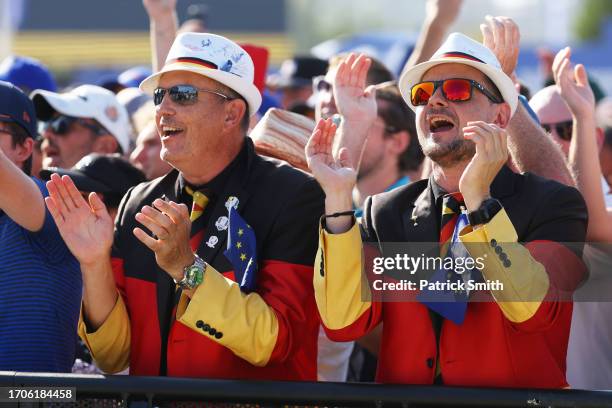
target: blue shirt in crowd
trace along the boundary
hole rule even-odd
[[[17,224],[5,214],[0,211],[0,370],[19,371],[70,372],[74,361],[78,320],[82,289],[82,281],[79,265],[66,246],[48,210],[46,210],[44,225],[39,232],[30,232]],[[33,179],[45,197],[49,194],[41,180]]]

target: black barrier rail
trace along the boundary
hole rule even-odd
[[[34,373],[11,372],[0,372],[0,387],[76,387],[77,401],[94,400],[87,406],[104,406],[103,400],[116,400],[118,406],[163,406],[172,402],[171,406],[183,406],[178,401],[204,401],[214,404],[236,403],[241,404],[256,404],[267,407],[292,405],[321,406],[423,407],[588,407],[598,408],[612,407],[612,392],[604,391],[522,389],[506,389],[374,384],[368,383],[329,383],[216,380],[181,378]]]

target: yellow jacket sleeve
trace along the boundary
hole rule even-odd
[[[355,323],[362,315],[371,309],[371,294],[365,273],[363,273],[364,264],[363,247],[358,225],[356,222],[349,231],[339,234],[329,234],[321,225],[319,229],[319,246],[315,262],[315,270],[313,281],[317,306],[323,323],[327,329],[336,330],[343,329]]]
[[[534,259],[527,248],[518,243],[517,234],[505,210],[503,208],[490,222],[474,230],[469,226],[463,229],[459,236],[460,241],[464,243],[472,258],[482,260],[484,267],[481,272],[486,280],[499,281],[504,287],[491,292],[507,320],[516,323],[521,323],[534,316],[548,292],[550,283],[545,267]]]
[[[128,367],[129,363],[131,334],[129,317],[122,297],[118,294],[116,303],[110,314],[101,326],[94,332],[88,332],[83,317],[83,309],[81,306],[81,312],[78,324],[78,334],[83,340],[90,351],[94,360],[101,370],[108,373],[116,373],[121,371]]]
[[[278,320],[274,310],[268,306],[262,297],[256,293],[244,294],[237,283],[226,278],[211,266],[207,265],[202,284],[197,287],[190,301],[186,295],[182,295],[177,308],[177,320],[193,330],[230,349],[233,353],[254,365],[265,366],[268,362],[276,345],[279,328]]]

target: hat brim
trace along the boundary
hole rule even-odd
[[[51,174],[56,173],[61,176],[65,175],[70,176],[78,190],[86,192],[108,193],[112,192],[111,188],[91,178],[79,170],[51,167],[49,168],[40,170],[40,177],[44,180],[50,180]]]
[[[202,67],[193,66],[189,64],[177,62],[166,66],[160,71],[147,77],[140,85],[140,89],[147,94],[152,95],[154,90],[158,85],[159,79],[165,72],[183,71],[192,72],[207,77],[227,86],[235,91],[242,96],[247,102],[250,116],[254,115],[258,110],[261,104],[262,98],[261,94],[254,84],[247,81],[233,74],[221,70]]]
[[[465,59],[451,58],[440,58],[424,62],[417,65],[408,70],[401,76],[398,84],[401,95],[410,108],[416,112],[416,108],[411,101],[411,90],[413,86],[421,81],[424,74],[430,69],[438,65],[454,63],[471,66],[485,74],[498,88],[505,102],[508,103],[511,109],[511,115],[513,115],[517,107],[518,101],[518,93],[511,79],[505,73],[490,65],[475,61]]]
[[[44,90],[36,90],[31,94],[31,98],[35,106],[36,113],[38,120],[47,121],[57,112],[64,115],[81,118],[88,118],[97,116],[89,110],[91,106],[77,96],[68,93],[64,94],[60,94]]]

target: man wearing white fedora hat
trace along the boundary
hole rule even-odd
[[[505,74],[492,51],[462,34],[452,33],[430,60],[408,69],[398,81],[405,102],[415,111],[418,136],[424,153],[433,161],[432,177],[366,199],[361,226],[352,215],[351,191],[356,181],[352,154],[343,146],[335,157],[332,150],[336,128],[330,120],[320,120],[306,148],[309,167],[326,194],[325,216],[321,224],[314,285],[318,309],[329,337],[339,342],[359,338],[382,322],[384,329],[376,379],[380,382],[513,387],[566,387],[565,362],[572,307],[570,293],[583,278],[584,270],[580,257],[586,229],[587,212],[581,195],[573,188],[529,174],[518,175],[507,168],[508,152],[506,128],[518,104],[518,95],[510,78]],[[364,134],[375,115],[373,91],[365,88],[364,56],[339,66],[336,82],[361,108],[359,128],[345,120],[339,133],[341,145],[346,147],[346,136]],[[400,261],[409,258],[423,263],[408,265]]]
[[[245,136],[249,119],[258,110],[262,97],[253,83],[254,67],[250,55],[234,42],[214,34],[184,33],[176,37],[163,68],[143,81],[140,89],[153,94],[156,111],[156,124],[161,137],[161,157],[175,168],[167,175],[129,190],[119,209],[113,239],[113,224],[98,196],[91,194],[88,203],[80,197],[68,177],[51,176],[48,205],[66,242],[81,264],[84,286],[80,333],[101,369],[114,373],[130,366],[130,374],[226,378],[316,380],[316,342],[319,323],[312,291],[312,263],[316,252],[317,222],[323,211],[323,193],[314,179],[291,166],[257,156],[251,140]]]

